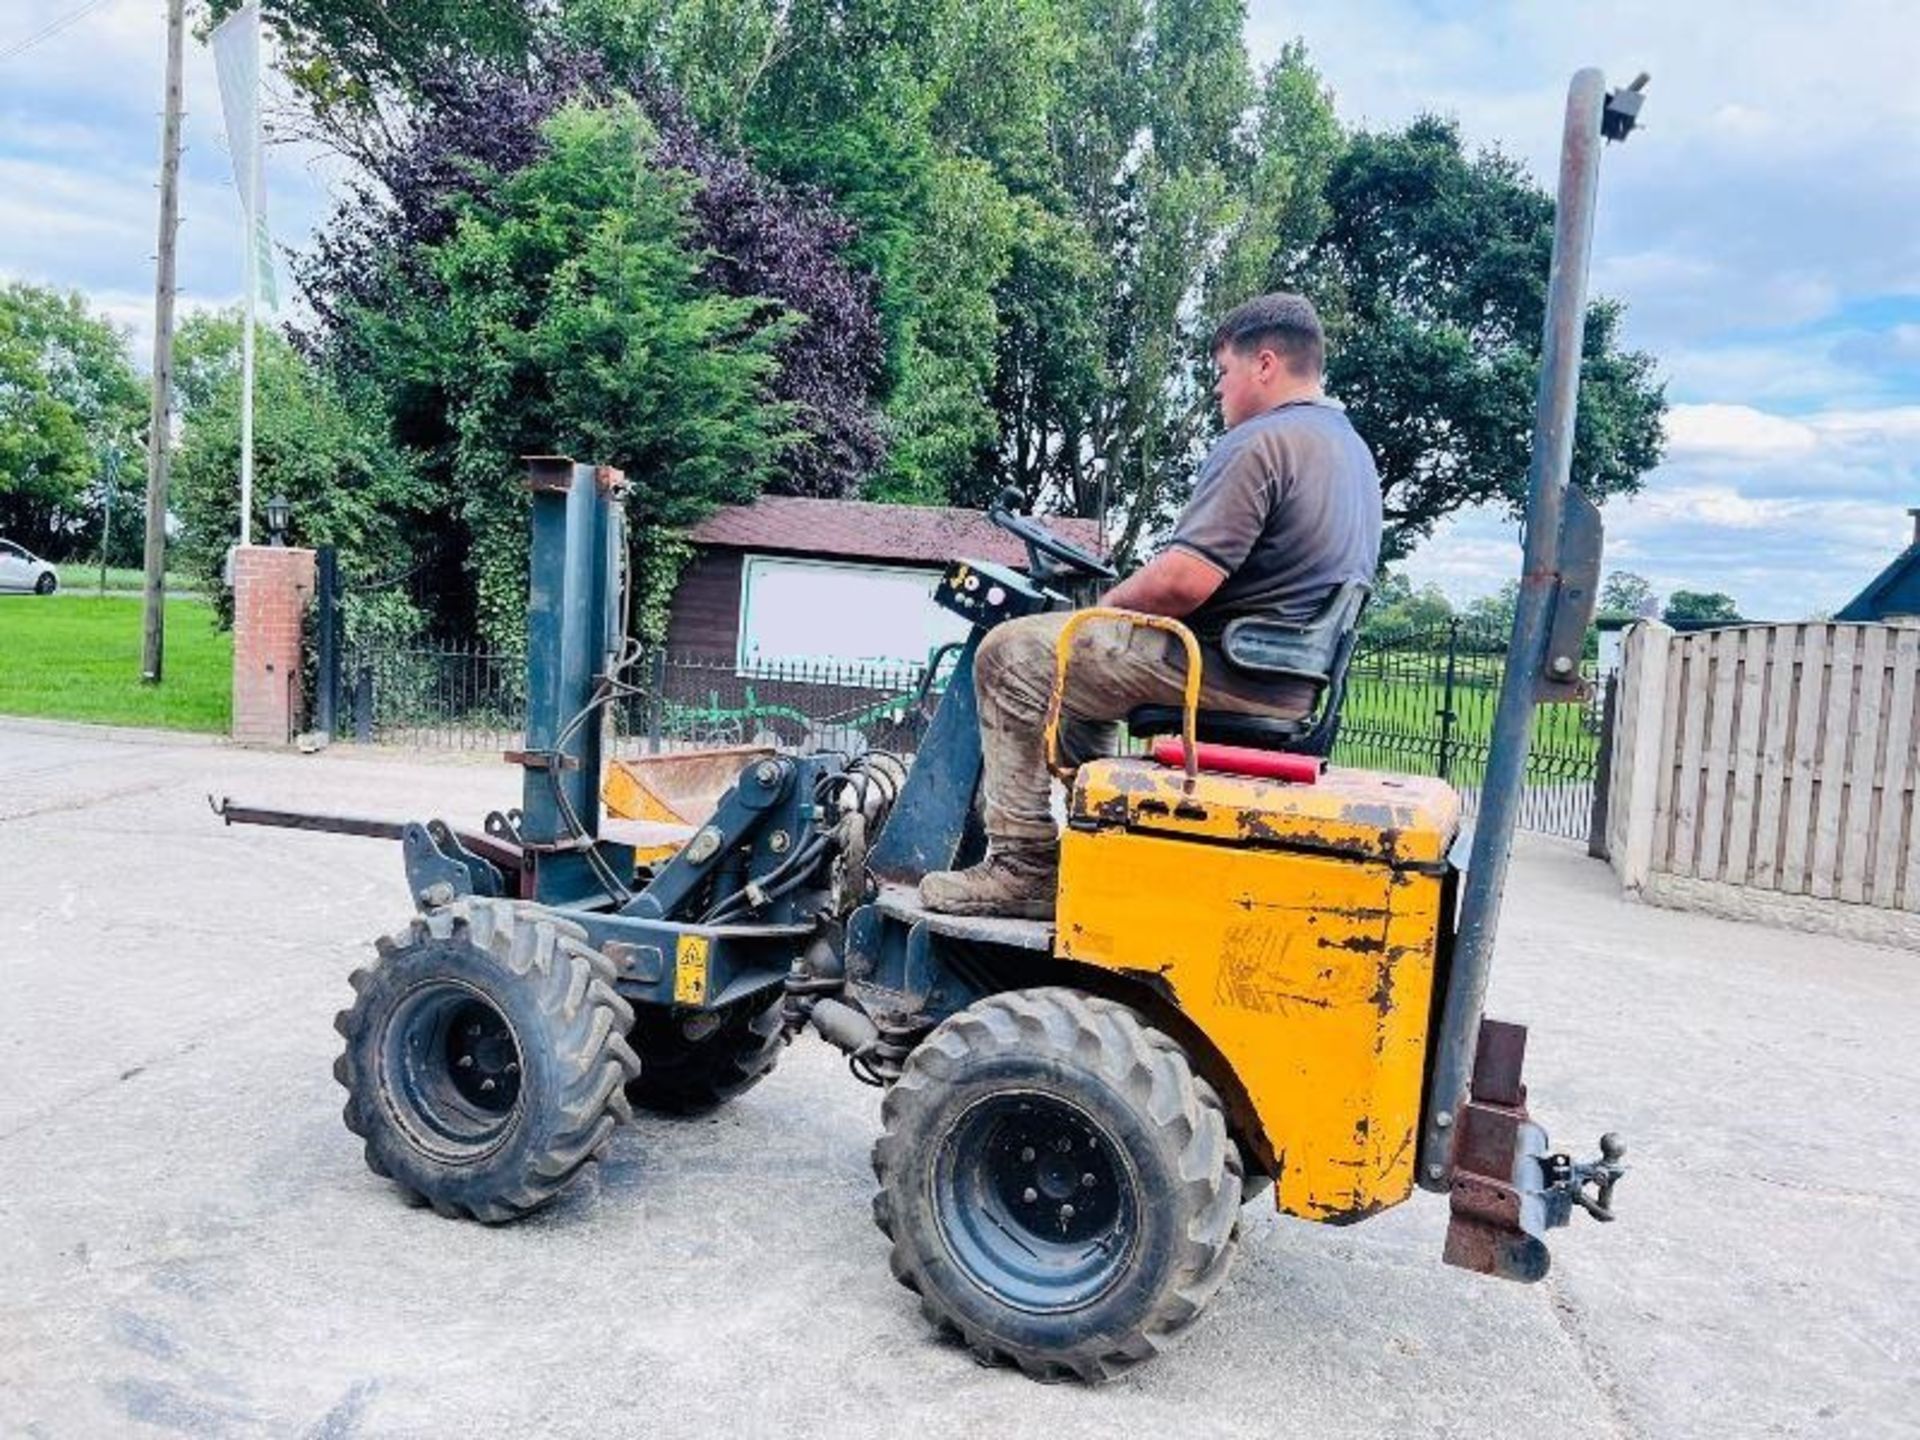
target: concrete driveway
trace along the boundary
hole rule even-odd
[[[0,722],[0,1433],[32,1435],[441,1435],[1304,1436],[1884,1436],[1920,1434],[1920,1178],[1920,956],[1626,905],[1577,847],[1523,839],[1503,927],[1492,1011],[1532,1024],[1532,1104],[1561,1144],[1586,1152],[1602,1127],[1622,1129],[1632,1148],[1619,1225],[1562,1231],[1550,1280],[1524,1289],[1443,1268],[1444,1204],[1427,1196],[1350,1231],[1316,1229],[1250,1206],[1237,1272],[1182,1348],[1127,1380],[1098,1390],[1037,1386],[934,1339],[888,1271],[867,1211],[877,1101],[823,1045],[803,1040],[766,1084],[712,1120],[645,1121],[620,1137],[600,1173],[533,1220],[494,1231],[407,1208],[364,1168],[329,1072],[347,970],[407,912],[394,845],[218,825],[204,795],[380,815],[478,817],[516,797],[506,766],[345,754],[283,757],[194,742]]]

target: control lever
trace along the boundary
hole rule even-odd
[[[1627,1147],[1617,1134],[1608,1131],[1599,1140],[1600,1158],[1576,1163],[1565,1153],[1545,1157],[1542,1163],[1546,1169],[1550,1202],[1559,1217],[1550,1223],[1564,1224],[1572,1205],[1577,1205],[1598,1221],[1606,1223],[1616,1219],[1612,1206],[1614,1189],[1627,1170],[1621,1162]]]

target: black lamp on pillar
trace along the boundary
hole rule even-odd
[[[265,508],[271,546],[284,548],[291,515],[291,504],[282,492],[276,492],[268,501]]]

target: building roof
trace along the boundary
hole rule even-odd
[[[986,512],[949,507],[901,505],[859,501],[765,496],[748,505],[723,508],[689,530],[689,539],[697,545],[909,565],[944,565],[958,558],[978,559],[1023,569],[1028,559],[1023,542],[991,522]],[[1096,520],[1042,516],[1044,525],[1062,538],[1097,554],[1106,553]]]
[[[1857,595],[1835,615],[1835,619],[1850,622],[1876,622],[1894,616],[1920,613],[1920,511],[1909,511],[1916,519],[1916,539]]]

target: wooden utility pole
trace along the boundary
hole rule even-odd
[[[145,546],[143,682],[158,683],[163,677],[166,523],[169,478],[176,256],[185,0],[169,0],[166,76],[160,182],[160,209],[146,511]]]

